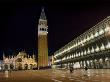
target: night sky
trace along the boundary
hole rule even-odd
[[[31,55],[34,51],[35,54],[37,54],[37,36],[38,20],[41,12],[41,8],[43,5],[45,9],[45,13],[48,21],[48,37],[49,51],[49,55],[53,55],[54,52],[72,40],[102,20],[108,16],[110,16],[110,3],[108,2],[99,2],[101,3],[95,2],[86,2],[88,3],[78,1],[70,2],[72,1],[58,2],[58,1],[50,3],[50,2],[26,2],[19,2],[13,1],[11,2],[1,2],[0,5],[1,5],[0,8],[0,56],[2,59],[2,55],[3,51],[6,55],[10,55],[18,52],[19,51],[24,50]]]

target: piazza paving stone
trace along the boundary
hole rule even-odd
[[[104,70],[98,69],[93,69],[87,71],[90,71],[86,74],[88,75],[85,75],[84,70],[80,69],[79,70],[75,70],[71,75],[69,71],[70,70],[54,70],[54,73],[52,69],[47,69],[49,70],[35,70],[19,71],[12,71],[11,73],[9,72],[0,72],[0,82],[110,82],[110,69],[102,69]],[[98,70],[98,74],[97,72]],[[9,75],[6,75],[7,74]]]

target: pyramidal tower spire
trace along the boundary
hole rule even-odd
[[[40,19],[46,20],[45,11],[44,12],[44,7],[40,8],[42,9],[40,17]]]

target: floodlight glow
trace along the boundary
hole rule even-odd
[[[106,26],[105,31],[106,32],[108,32],[110,30],[109,26]]]
[[[94,36],[97,37],[99,35],[97,31]]]
[[[95,51],[98,52],[99,50],[99,48],[96,44],[96,48]]]
[[[94,48],[92,46],[91,52],[94,53]]]
[[[105,47],[103,43],[102,44],[100,48],[101,50],[105,50]]]
[[[90,39],[93,39],[94,37],[93,33],[92,35],[91,33]]]
[[[108,49],[110,48],[110,42],[108,42],[106,46],[107,50]]]
[[[86,49],[84,52],[84,55],[86,55]]]
[[[102,35],[104,32],[102,28],[99,32],[99,35]]]
[[[83,55],[83,50],[81,53],[82,57]]]
[[[87,53],[90,54],[90,50],[89,47]]]

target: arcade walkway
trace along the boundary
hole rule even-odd
[[[110,82],[110,69],[91,69],[87,71],[87,73],[83,70],[76,69],[78,70],[74,70],[74,71],[71,75],[69,71],[70,70],[37,70],[39,71],[35,70],[19,71],[14,71],[10,73],[9,72],[7,77],[7,75],[4,74],[6,73],[0,72],[0,82]]]

